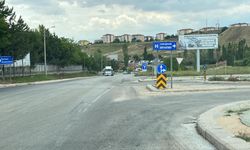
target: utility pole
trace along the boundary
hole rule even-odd
[[[47,57],[46,54],[47,56],[46,52],[47,54],[46,50],[47,52],[46,47],[46,29],[44,26],[44,67],[46,77],[47,75]],[[51,26],[50,28],[55,28],[55,26]]]

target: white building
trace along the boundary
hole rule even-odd
[[[112,34],[106,34],[105,36],[104,34],[102,38],[103,42],[104,43],[111,43],[115,40],[115,36]]]
[[[121,42],[131,42],[132,40],[132,35],[126,34],[125,34],[121,36]]]
[[[145,40],[144,35],[140,34],[134,34],[133,36],[132,34],[132,39],[136,40],[134,41],[139,41],[144,42],[144,38]]]
[[[189,34],[195,31],[193,30],[195,29],[186,28],[188,29],[181,29],[177,31],[178,35],[182,35]]]
[[[156,39],[159,40],[163,41],[165,39],[165,35],[167,34],[163,33],[159,33],[157,34],[156,35]]]
[[[215,31],[219,28],[214,27],[205,27],[201,29],[198,31],[203,32]]]
[[[249,24],[247,23],[238,23],[230,25],[230,27],[236,27],[249,26]]]
[[[154,40],[154,37],[152,36],[145,36],[145,41],[149,41]]]

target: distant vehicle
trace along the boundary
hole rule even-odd
[[[108,76],[113,76],[114,74],[113,68],[110,66],[106,66],[103,70],[103,75]]]

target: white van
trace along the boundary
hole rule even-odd
[[[103,75],[108,76],[113,76],[114,74],[114,72],[111,66],[106,66],[103,71]]]

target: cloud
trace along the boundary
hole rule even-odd
[[[193,0],[125,0],[50,0],[37,1],[33,0],[7,0],[9,5],[14,6],[14,10],[23,17],[26,22],[33,28],[35,28],[40,24],[44,24],[47,28],[54,25],[57,27],[53,30],[60,36],[74,37],[77,40],[83,39],[94,40],[100,38],[103,34],[110,33],[118,35],[126,33],[132,34],[137,33],[141,33],[147,35],[154,35],[158,32],[166,32],[170,34],[175,34],[178,29],[183,28],[191,28],[198,29],[205,26],[207,19],[208,26],[214,26],[219,22],[222,26],[226,26],[232,23],[241,22],[246,22],[250,19],[249,15],[250,11],[250,0],[240,0],[236,1],[232,0],[209,0],[209,1]]]
[[[215,0],[186,0],[142,0],[144,1],[138,0],[59,0],[64,2],[73,3],[77,3],[82,7],[90,7],[97,6],[101,4],[105,5],[108,7],[112,5],[122,5],[133,6],[137,9],[139,9],[147,11],[167,11],[188,12],[199,12],[214,9],[223,9],[229,7],[233,7],[237,5],[242,3],[249,4],[250,2],[247,0],[236,0],[238,1],[232,0],[219,0],[221,1]]]
[[[32,10],[38,13],[45,15],[62,15],[64,14],[64,10],[59,7],[58,8],[59,2],[56,0],[37,0],[39,1],[33,0],[11,0],[8,2],[16,7],[14,8],[19,7],[25,7],[25,5],[27,9],[27,6],[29,10]]]

